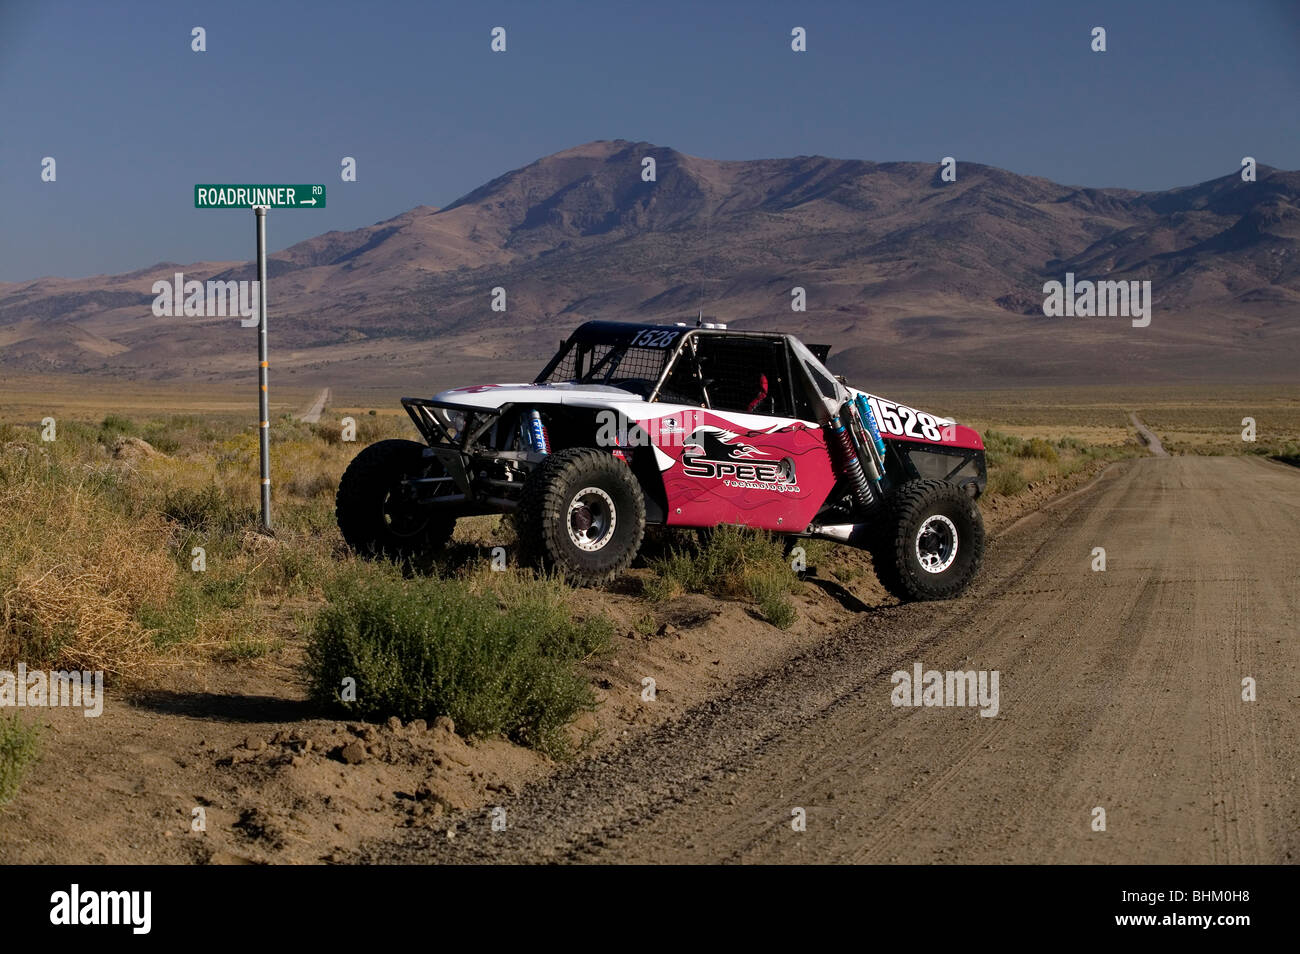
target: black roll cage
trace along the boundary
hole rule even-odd
[[[627,347],[648,347],[632,344],[637,336],[646,330],[679,334],[665,350],[667,357],[646,400],[653,403],[683,356],[691,363],[691,373],[699,385],[705,409],[715,409],[698,362],[697,341],[704,335],[726,338],[746,338],[781,342],[789,401],[797,402],[797,383],[803,375],[801,362],[794,360],[787,335],[768,332],[749,332],[675,326],[633,324],[613,322],[588,322],[581,326],[564,342],[533,383],[543,384],[574,347],[610,345],[613,350],[600,361],[620,362]],[[429,447],[428,454],[438,459],[467,502],[472,502],[482,496],[474,487],[473,460],[486,452],[477,443],[495,424],[512,413],[517,404],[510,402],[492,408],[428,398],[404,397],[400,402]],[[435,412],[439,410],[464,414],[464,424],[453,434]],[[519,459],[520,463],[535,463],[528,452],[491,451],[493,457]],[[830,346],[807,346],[819,360],[823,360]],[[797,403],[783,409],[787,416],[801,417]],[[575,360],[575,376],[582,377],[581,358]]]
[[[785,409],[788,416],[803,417],[797,404],[799,391],[796,384],[803,368],[793,360],[787,334],[772,332],[731,331],[726,329],[595,321],[583,324],[567,339],[563,340],[557,353],[536,377],[534,383],[542,385],[575,347],[581,349],[575,358],[574,379],[581,379],[584,375],[582,364],[584,354],[596,345],[607,345],[612,348],[588,374],[613,359],[615,371],[627,348],[647,346],[633,344],[641,332],[650,331],[680,335],[667,350],[668,356],[646,400],[654,403],[684,354],[689,356],[691,374],[699,385],[705,408],[712,410],[714,406],[699,365],[697,343],[701,337],[738,338],[778,341],[783,344],[783,360],[790,406]],[[823,363],[829,352],[829,345],[805,345]]]

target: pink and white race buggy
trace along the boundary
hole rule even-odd
[[[983,524],[975,502],[987,483],[983,444],[977,431],[848,386],[825,368],[826,346],[808,346],[789,334],[731,331],[720,325],[651,325],[595,321],[579,326],[532,384],[494,384],[452,389],[430,399],[404,398],[402,402],[425,441],[386,440],[365,448],[346,469],[337,494],[337,520],[347,544],[364,555],[413,562],[427,561],[447,544],[459,516],[502,512],[515,514],[522,551],[529,560],[582,584],[602,583],[628,567],[641,547],[646,524],[695,529],[734,523],[792,537],[820,537],[868,549],[884,586],[901,599],[945,599],[963,592],[983,557]]]

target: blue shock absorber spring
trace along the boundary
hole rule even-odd
[[[882,462],[885,457],[886,449],[875,416],[865,395],[858,394],[856,400],[859,416],[867,428]]]
[[[549,441],[547,432],[538,410],[533,409],[528,412],[528,428],[533,451],[549,455]]]
[[[828,423],[840,460],[840,476],[849,481],[855,501],[865,510],[872,507],[876,501],[863,470],[851,438],[840,416],[836,415]]]

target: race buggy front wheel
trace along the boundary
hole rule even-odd
[[[977,571],[983,557],[984,533],[982,519],[974,501],[960,488],[946,480],[912,480],[898,489],[890,503],[890,515],[872,555],[878,577],[887,590],[900,599],[917,601],[951,599],[963,593]]]
[[[405,481],[415,477],[442,476],[441,464],[424,456],[424,444],[405,440],[384,440],[366,447],[353,460],[343,474],[336,497],[336,519],[344,539],[351,548],[364,557],[395,560],[409,567],[425,569],[445,547],[454,531],[455,517],[438,511],[434,506],[418,503]]]
[[[569,448],[550,455],[527,479],[516,518],[523,555],[531,562],[556,571],[578,584],[593,584],[607,581],[629,566],[640,548],[645,528],[645,505],[641,489],[627,464],[605,451],[594,448]]]

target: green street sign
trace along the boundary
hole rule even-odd
[[[219,185],[201,184],[195,186],[195,205],[196,209],[231,208],[246,209],[264,206],[270,208],[324,208],[326,203],[325,185]]]

